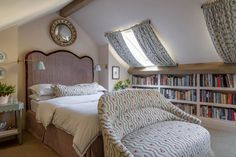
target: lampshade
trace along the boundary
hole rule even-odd
[[[42,71],[40,70],[45,70],[46,69],[43,61],[38,61],[36,65],[36,69]]]
[[[95,64],[95,71],[99,72],[100,70],[101,72],[101,67],[98,63],[96,66]]]

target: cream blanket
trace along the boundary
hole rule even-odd
[[[99,130],[98,115],[98,107],[97,107],[99,99],[103,93],[97,93],[97,94],[81,96],[77,96],[61,97],[44,101],[39,102],[39,106],[36,113],[36,118],[39,123],[42,123],[45,128],[51,123],[57,127],[63,130],[74,137],[73,142],[73,146],[78,155],[82,157],[95,139],[100,134]]]

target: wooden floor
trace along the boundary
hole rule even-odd
[[[0,143],[0,157],[59,157],[56,153],[49,148],[44,145],[38,140],[28,133],[24,133],[23,140],[24,143],[22,145],[18,145],[16,140],[13,140]]]

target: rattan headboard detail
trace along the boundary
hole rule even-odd
[[[41,71],[37,71],[35,68],[35,62],[30,62],[32,61],[25,62],[26,70],[26,91],[27,109],[29,108],[28,103],[29,105],[29,100],[28,96],[30,92],[29,92],[28,88],[33,85],[37,84],[48,83],[56,84],[57,83],[67,85],[72,85],[80,83],[90,83],[94,81],[94,65],[93,60],[91,57],[87,56],[80,57],[69,51],[65,50],[58,50],[47,54],[43,52],[39,51],[33,51],[26,54],[25,59],[25,60],[42,61],[44,62],[46,69],[46,70]]]

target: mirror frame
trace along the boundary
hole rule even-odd
[[[54,20],[51,25],[50,30],[50,34],[54,42],[59,45],[64,47],[67,46],[68,46],[74,43],[77,37],[77,33],[75,28],[73,24],[68,20],[63,18],[59,18],[59,19]],[[63,24],[67,26],[71,32],[71,39],[67,42],[62,41],[59,37],[58,39],[58,35],[55,34],[55,30],[58,25],[61,25],[59,24]]]

